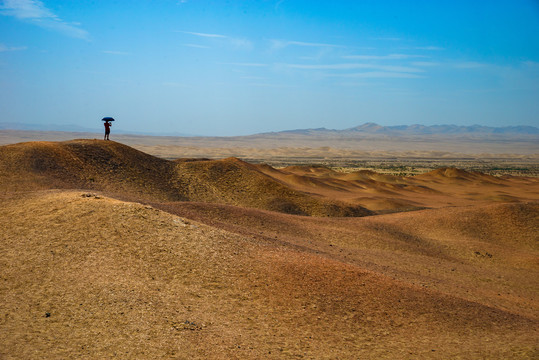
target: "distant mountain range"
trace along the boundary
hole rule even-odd
[[[413,125],[389,126],[381,126],[374,123],[368,123],[346,130],[348,131],[357,131],[369,133],[402,133],[423,135],[426,134],[469,134],[473,133],[490,134],[539,134],[539,128],[531,126],[517,126],[495,127],[476,125],[469,126],[447,125],[436,125],[428,126],[415,124]]]
[[[476,125],[469,126],[449,125],[435,125],[429,126],[416,124],[411,125],[382,126],[375,123],[365,123],[365,124],[342,130],[336,130],[324,128],[290,130],[273,133],[272,134],[317,135],[331,134],[336,135],[344,135],[375,134],[393,136],[416,135],[539,135],[539,128],[531,126],[517,126],[495,127]]]
[[[402,136],[437,135],[446,135],[491,136],[502,136],[506,135],[519,136],[534,136],[539,135],[539,128],[532,126],[517,126],[495,127],[476,125],[469,126],[449,125],[433,125],[429,126],[416,124],[410,125],[383,126],[375,123],[366,123],[355,127],[341,130],[322,128],[288,130],[276,132],[272,132],[250,135],[250,137],[255,137],[262,136],[266,137],[283,136],[320,136],[355,137],[363,135]],[[10,123],[0,122],[0,130],[50,131],[79,132],[100,133],[102,129],[96,128],[88,128],[76,125],[32,124]],[[114,132],[121,134],[143,135],[154,136],[169,136],[196,137],[196,135],[191,135],[179,133],[145,133],[118,129]]]

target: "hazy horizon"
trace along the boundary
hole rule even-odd
[[[101,129],[101,117],[111,116],[117,119],[112,130],[147,134],[164,133],[211,136],[247,135],[266,132],[314,128],[345,129],[371,122],[386,126],[418,124],[429,125],[452,124],[463,126],[479,125],[497,127],[516,125],[539,126],[539,7],[533,0],[477,2],[454,1],[420,2],[383,1],[335,2],[286,1],[232,2],[181,0],[129,2],[129,7],[120,2],[101,1],[85,2],[25,0],[2,0],[0,4],[0,89],[1,123],[30,124],[60,127],[74,125],[89,129]]]
[[[432,135],[449,137],[470,134],[476,136],[509,136],[506,140],[515,140],[514,136],[530,136],[535,137],[539,135],[539,128],[531,125],[523,125],[491,126],[475,124],[469,125],[441,124],[426,125],[420,124],[385,125],[374,123],[363,123],[346,129],[328,128],[324,127],[318,128],[290,129],[276,129],[272,131],[247,134],[214,135],[190,134],[175,132],[153,132],[133,131],[122,129],[113,132],[119,135],[130,135],[148,137],[174,137],[195,138],[202,137],[217,138],[222,137],[226,138],[259,136],[260,135],[284,135],[290,133],[302,133],[306,135],[321,136],[327,132],[330,134],[334,132],[351,135],[355,133],[361,136],[384,136],[391,135],[397,138],[401,136],[411,135],[426,136]],[[69,134],[95,134],[103,132],[99,127],[89,128],[72,124],[61,125],[55,124],[28,124],[6,123],[0,122],[0,131],[8,131],[28,133],[34,132],[46,134],[59,132]]]

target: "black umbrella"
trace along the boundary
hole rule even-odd
[[[105,117],[101,120],[104,121],[115,121],[114,118],[110,117]]]

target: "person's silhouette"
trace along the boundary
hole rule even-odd
[[[110,128],[112,124],[107,120],[104,122],[105,132],[104,140],[110,140],[109,137],[110,132]]]

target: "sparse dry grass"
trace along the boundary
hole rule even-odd
[[[370,214],[371,212],[356,205],[343,203],[327,198],[313,197],[306,193],[292,189],[259,172],[256,167],[235,158],[212,161],[169,161],[149,155],[113,141],[91,140],[74,140],[60,143],[48,142],[34,142],[9,145],[0,147],[0,181],[3,185],[3,191],[9,191],[25,189],[76,188],[101,190],[123,198],[149,201],[153,200],[170,201],[184,200],[217,202],[306,215],[329,216],[356,216]]]
[[[523,315],[428,289],[370,271],[354,263],[322,251],[325,237],[334,232],[329,225],[317,227],[323,233],[309,249],[290,245],[285,234],[279,242],[220,230],[135,203],[128,203],[83,193],[54,191],[12,196],[3,199],[1,276],[0,329],[3,335],[0,353],[5,358],[230,358],[448,358],[532,358],[537,355],[537,317]],[[464,277],[462,285],[473,291],[475,284]],[[361,259],[362,250],[356,249],[353,255]],[[387,240],[399,242],[399,236],[395,234]],[[284,220],[301,218],[281,214]],[[345,246],[334,243],[336,252]]]
[[[64,143],[23,144],[0,148],[0,358],[147,358],[251,359],[464,358],[537,358],[539,314],[538,291],[539,252],[537,233],[539,227],[538,180],[533,178],[500,178],[454,169],[442,169],[412,178],[385,175],[367,171],[344,173],[318,167],[292,167],[280,169],[246,163],[235,159],[173,162],[153,157],[113,142],[81,140]],[[268,198],[279,197],[298,207],[331,215],[341,214],[334,204],[366,204],[382,211],[400,211],[427,206],[435,209],[362,217],[320,217],[289,215],[290,208],[268,208]]]
[[[321,165],[340,170],[353,171],[365,169],[395,175],[416,175],[442,167],[455,167],[471,171],[478,171],[492,175],[539,176],[539,148],[537,139],[532,136],[491,137],[487,136],[480,137],[429,135],[406,137],[356,133],[348,137],[309,136],[290,134],[263,134],[241,137],[174,137],[113,134],[113,139],[149,154],[171,160],[182,158],[199,158],[222,159],[234,156],[250,163],[266,163],[278,168],[293,165]],[[0,130],[0,145],[39,140],[54,141],[64,141],[76,138],[102,138],[102,134]]]

